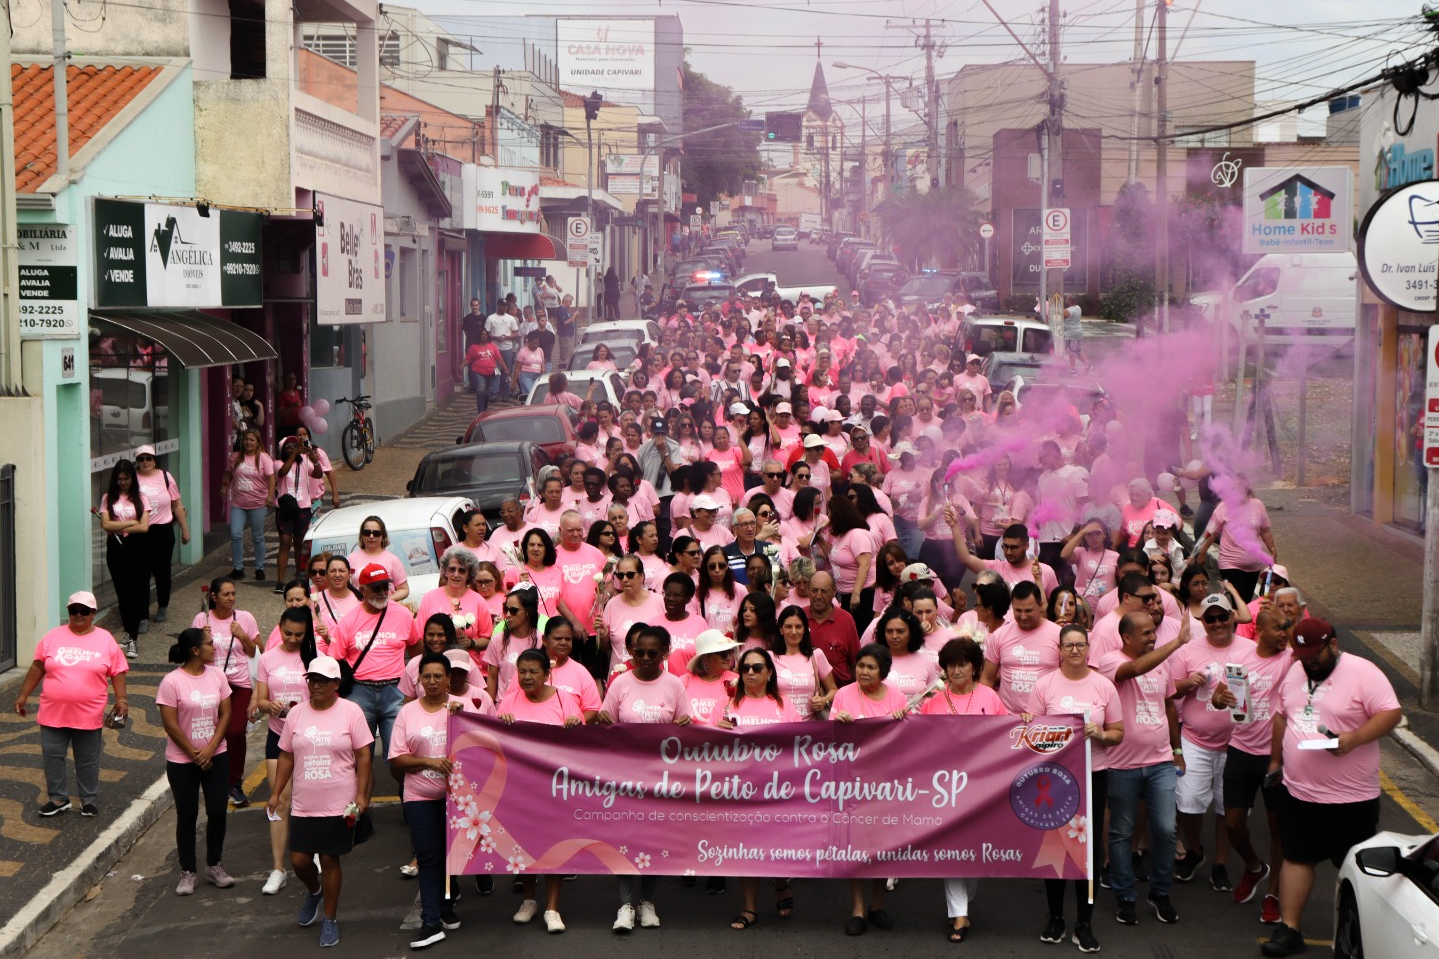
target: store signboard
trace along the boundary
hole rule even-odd
[[[1423,419],[1424,440],[1423,449],[1423,464],[1428,467],[1439,467],[1439,325],[1429,327],[1427,338],[1425,409]]]
[[[656,88],[655,65],[655,20],[643,17],[610,19],[611,18],[560,18],[556,20],[556,59],[559,75],[559,86],[567,90],[600,92],[606,101],[649,107],[653,102]]]
[[[1353,217],[1354,188],[1351,171],[1346,167],[1245,167],[1243,171],[1243,252],[1250,254],[1283,253],[1324,253],[1349,252]]]
[[[383,250],[383,212],[381,206],[316,193],[315,208],[319,218],[316,228],[316,313],[319,324],[333,325],[382,322],[386,320]]]
[[[157,309],[192,309],[260,306],[263,298],[262,267],[262,215],[198,205],[183,205],[96,199],[93,206],[95,253],[94,305],[101,308],[138,307]]]
[[[63,224],[22,224],[17,226],[20,331],[21,339],[78,338],[79,305],[77,300],[78,280],[75,227]]]
[[[538,233],[540,221],[539,173],[534,169],[487,167],[476,166],[474,170],[474,197],[475,229],[492,232],[525,233]]]
[[[1360,227],[1358,264],[1368,285],[1379,298],[1403,310],[1414,312],[1434,312],[1436,308],[1436,277],[1439,273],[1439,180],[1426,180],[1401,186],[1381,198],[1368,213]]]

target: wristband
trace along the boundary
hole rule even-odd
[[[1183,748],[1172,748],[1172,754],[1178,756],[1183,754]]]

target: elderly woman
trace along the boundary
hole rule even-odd
[[[1128,501],[1121,510],[1124,541],[1120,544],[1131,548],[1140,546],[1148,535],[1147,531],[1156,514],[1161,511],[1172,512],[1173,508],[1155,496],[1153,488],[1147,479],[1137,478],[1130,481],[1128,485]],[[1101,499],[1103,495],[1096,495],[1095,499]]]
[[[281,737],[275,787],[267,806],[268,815],[275,816],[287,785],[291,788],[291,866],[306,890],[298,915],[299,926],[312,926],[323,910],[320,946],[337,946],[340,940],[337,913],[343,878],[340,858],[353,849],[356,821],[367,812],[370,801],[373,734],[359,706],[338,696],[341,673],[337,659],[318,655],[307,667],[308,700],[293,706]],[[294,777],[297,766],[306,774]]]
[[[435,614],[440,613],[449,616],[454,623],[457,633],[465,637],[464,647],[479,652],[483,652],[493,628],[493,621],[489,610],[480,594],[473,588],[480,573],[480,562],[472,551],[458,544],[446,550],[440,560],[440,587],[427,592],[420,603],[414,621],[417,631]]]
[[[70,810],[71,806],[67,785],[66,755],[73,749],[76,781],[83,817],[98,816],[99,770],[108,682],[115,691],[115,716],[122,721],[128,714],[125,674],[129,664],[110,632],[93,626],[97,603],[92,592],[74,592],[67,600],[68,623],[48,631],[36,646],[32,662],[13,707],[15,714],[26,717],[28,699],[44,679],[37,719],[41,728],[41,751],[49,799],[38,811],[43,818]]]

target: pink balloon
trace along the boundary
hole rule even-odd
[[[311,419],[318,411],[311,406],[305,405],[300,408],[299,413],[299,417],[302,423],[308,424]]]
[[[317,435],[324,435],[328,430],[329,426],[327,421],[323,419],[317,418],[309,425],[312,432]]]
[[[331,403],[327,400],[322,398],[315,401],[312,405],[314,412],[317,416],[323,417],[327,415],[331,408]]]

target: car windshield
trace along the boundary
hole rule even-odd
[[[1051,335],[1049,330],[1037,327],[1023,330],[1023,342],[1019,344],[1020,327],[1012,325],[983,325],[976,330],[977,340],[987,343],[997,352],[1049,353],[1050,349]]]
[[[633,341],[638,342],[644,339],[646,332],[644,328],[637,327],[620,329],[586,330],[581,339],[582,344],[612,343],[616,341]]]
[[[930,274],[912,278],[904,286],[901,291],[903,297],[932,297],[939,298],[953,289],[954,278],[950,276]]]
[[[386,523],[390,543],[387,549],[403,561],[409,577],[438,573],[438,557],[435,543],[429,527],[410,529],[398,528],[392,523]],[[343,537],[332,539],[323,533],[313,539],[310,548],[315,556],[323,552],[343,556],[359,548],[359,543],[352,538],[347,540]],[[450,544],[446,533],[446,548]]]
[[[638,341],[628,341],[617,343],[604,341],[610,348],[612,360],[618,370],[624,370],[634,361],[638,353]],[[593,359],[598,342],[576,350],[571,363],[571,369],[585,370]]]
[[[732,285],[706,285],[686,287],[681,296],[689,305],[702,304],[711,300],[717,303],[727,299],[736,292]]]
[[[414,492],[421,495],[431,495],[454,491],[461,491],[483,485],[510,483],[522,486],[526,478],[521,456],[513,450],[491,451],[467,449],[459,452],[432,456],[425,464]]]
[[[553,415],[503,417],[487,420],[479,424],[470,438],[470,442],[529,441],[539,443],[550,443],[563,442],[566,438],[564,430],[559,420]]]

